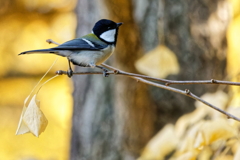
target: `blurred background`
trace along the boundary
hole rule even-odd
[[[41,101],[41,109],[48,120],[48,126],[38,139],[31,134],[15,135],[24,101],[39,80],[52,64],[57,57],[53,55],[42,55],[38,54],[22,56],[17,56],[21,51],[52,47],[56,45],[46,43],[46,39],[52,39],[59,43],[90,33],[95,22],[102,18],[106,18],[125,23],[120,29],[117,47],[114,54],[106,63],[125,71],[149,75],[154,77],[178,80],[198,80],[215,79],[233,81],[239,81],[240,27],[240,0],[214,0],[210,1],[200,0],[103,0],[31,0],[0,0],[0,121],[0,159],[13,160],[28,160],[32,159],[41,160],[93,160],[97,159],[116,160],[162,160],[167,159],[178,160],[237,159],[240,155],[240,145],[238,140],[239,130],[239,124],[231,120],[188,97],[139,83],[127,77],[113,76],[106,78],[101,75],[88,75],[74,76],[70,79],[66,76],[59,76],[45,85],[39,93],[37,99]],[[240,88],[220,85],[189,85],[185,86],[173,85],[181,90],[187,88],[207,101],[240,117],[239,105]],[[55,75],[55,70],[68,70],[68,64],[65,58],[60,57],[44,80],[48,79]],[[91,70],[75,67],[76,71]]]
[[[25,98],[28,96],[33,88],[55,60],[57,56],[49,55],[18,56],[19,53],[26,50],[40,48],[48,48],[56,46],[46,43],[46,39],[51,38],[60,43],[74,38],[76,26],[76,14],[73,12],[76,5],[76,0],[64,0],[42,1],[14,0],[8,1],[0,0],[0,7],[1,26],[0,37],[0,60],[0,96],[0,115],[1,119],[0,126],[1,133],[0,138],[0,159],[10,160],[25,159],[36,159],[61,160],[69,159],[69,152],[71,132],[72,100],[72,86],[71,79],[65,76],[61,76],[51,81],[42,88],[37,97],[40,101],[41,108],[48,120],[48,129],[38,138],[30,134],[16,136],[15,134]],[[67,60],[60,57],[56,64],[44,80],[43,82],[53,76],[56,70],[63,69],[68,69]]]

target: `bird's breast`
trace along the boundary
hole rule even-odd
[[[99,51],[76,51],[71,54],[68,58],[70,60],[76,64],[82,65],[82,66],[90,64],[90,63],[93,64],[99,65],[108,59],[112,54],[113,53],[115,48],[114,45],[109,45],[109,46]]]
[[[105,48],[101,51],[105,54],[102,56],[106,59],[104,61],[112,55],[115,49],[115,46],[113,45],[107,45],[109,46]]]

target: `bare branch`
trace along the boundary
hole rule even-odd
[[[80,75],[95,74],[101,74],[102,76],[103,72],[99,72],[101,71],[97,72],[74,72],[71,74],[76,75]],[[56,74],[59,75],[67,75],[67,71],[58,70],[57,72],[56,70]],[[108,71],[107,74],[117,74],[112,71]]]
[[[212,79],[210,80],[198,80],[184,81],[168,80],[166,79],[156,78],[144,75],[131,73],[126,72],[118,70],[118,69],[115,69],[119,71],[118,72],[118,74],[132,76],[146,79],[150,80],[157,81],[165,83],[165,85],[170,86],[168,85],[177,84],[181,85],[198,84],[214,84],[231,85],[235,85],[240,86],[240,82],[236,82],[224,81]],[[103,66],[110,69],[112,69],[114,68],[110,66],[105,64],[100,64]]]
[[[191,98],[201,102],[210,107],[227,116],[227,118],[232,119],[233,119],[240,122],[240,119],[237,117],[217,107],[209,103],[197,96],[192,93],[191,93],[189,89],[185,89],[185,91],[183,91],[179,89],[174,88],[169,86],[165,86],[161,84],[159,84],[145,80],[146,79],[131,76],[130,77],[135,79],[141,82],[157,87],[161,88],[178,93],[185,95]],[[115,73],[117,69],[111,66],[104,64],[103,65],[103,66],[112,70],[114,70]],[[123,71],[119,71],[119,70],[117,71],[121,73]],[[226,84],[225,82],[224,84]]]
[[[145,80],[150,78],[143,79],[146,77],[144,75],[140,75],[126,72],[119,70],[111,66],[104,64],[101,65],[109,69],[114,70],[112,71],[108,71],[107,74],[111,74],[122,75],[127,76],[136,80],[139,82],[141,82],[150,85],[160,88],[175,92],[189,97],[196,100],[201,102],[210,107],[223,114],[227,116],[227,118],[233,119],[240,122],[240,119],[237,117],[215,106],[205,101],[199,97],[190,92],[190,90],[189,89],[185,89],[185,91],[178,89],[165,85],[157,83],[147,80]],[[73,74],[81,75],[86,74],[102,74],[102,72],[73,72]],[[66,76],[67,72],[65,71],[60,71],[62,70],[58,71],[57,70],[56,74],[61,75],[65,74]],[[145,77],[143,78],[139,78],[139,76]],[[212,84],[216,83],[214,82],[215,83],[210,83]],[[225,82],[224,84],[226,84]],[[135,76],[136,75],[138,76]]]

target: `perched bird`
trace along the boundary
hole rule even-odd
[[[32,50],[23,52],[18,55],[22,55],[25,54],[44,53],[55,54],[60,56],[67,57],[69,64],[68,76],[71,77],[73,72],[71,68],[70,62],[71,62],[75,65],[81,66],[84,67],[98,67],[102,69],[105,71],[102,67],[98,66],[99,65],[108,59],[112,54],[115,48],[117,40],[119,26],[120,26],[124,23],[116,23],[110,20],[104,19],[97,21],[93,28],[91,33],[84,36],[83,37],[74,39],[66,42],[56,47],[47,49]],[[104,71],[105,77],[106,75]]]

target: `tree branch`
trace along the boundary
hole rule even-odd
[[[201,102],[215,110],[227,116],[227,118],[232,119],[233,119],[240,122],[240,119],[237,117],[213,105],[209,103],[197,96],[190,92],[190,90],[188,89],[183,90],[177,89],[173,87],[167,86],[170,84],[216,84],[235,85],[240,85],[240,83],[235,82],[221,81],[216,80],[202,81],[174,81],[162,79],[155,78],[143,75],[126,72],[120,70],[108,65],[104,64],[101,65],[113,71],[107,71],[107,74],[122,75],[127,76],[136,80],[143,83],[171,91],[184,95]],[[90,74],[104,74],[101,72],[73,72],[73,74],[77,75]],[[67,72],[65,71],[60,70],[56,72],[56,74],[61,75],[67,75]],[[166,83],[165,85],[157,83],[148,80],[162,81],[160,82],[170,83],[167,85]]]
[[[227,116],[227,118],[232,119],[233,119],[240,122],[240,119],[237,117],[217,107],[211,104],[197,96],[192,93],[191,93],[189,89],[185,89],[185,91],[168,86],[166,86],[152,82],[145,80],[146,79],[130,76],[132,78],[136,79],[141,82],[157,87],[161,88],[178,93],[185,95],[191,98],[201,102],[210,107]],[[104,64],[101,65],[109,69],[114,70],[115,73],[116,71],[116,69],[119,73],[120,70],[119,70],[111,66]],[[222,82],[229,82],[227,81],[219,81]],[[230,83],[223,83],[227,85]],[[123,72],[122,70],[121,72]]]
[[[183,85],[196,84],[214,84],[231,85],[235,85],[240,86],[240,82],[236,82],[224,81],[212,79],[210,80],[198,80],[184,81],[168,80],[166,79],[156,78],[144,75],[131,73],[126,72],[118,70],[119,69],[115,69],[119,72],[117,74],[132,76],[146,79],[150,80],[157,81],[165,83],[165,85],[170,86],[168,85],[175,84]],[[114,68],[110,66],[105,64],[103,64],[101,65],[107,68],[112,69]]]

